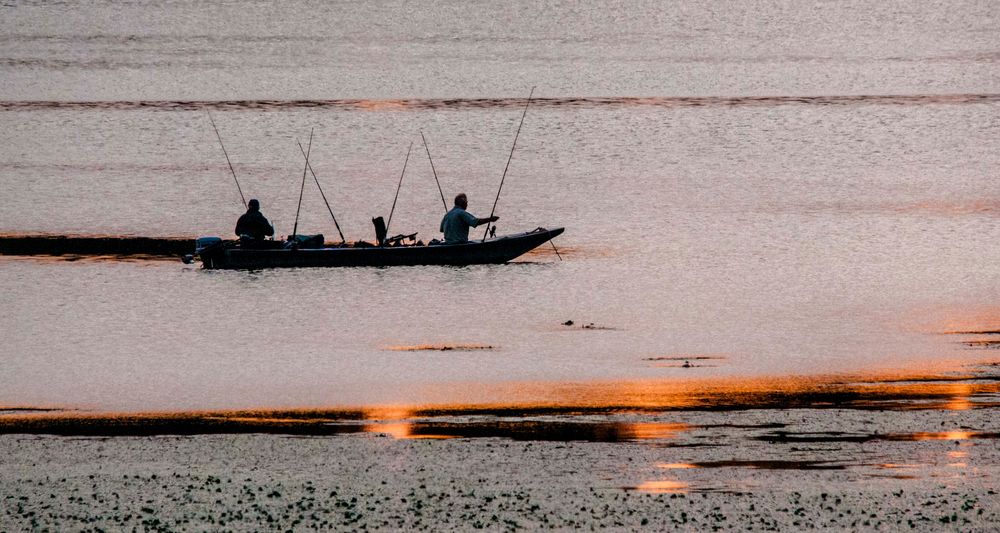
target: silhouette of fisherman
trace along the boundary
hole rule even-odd
[[[274,236],[274,228],[266,218],[260,211],[260,205],[258,199],[251,199],[248,203],[248,208],[246,213],[241,216],[238,220],[235,230],[236,235],[243,241],[261,241],[267,236]]]
[[[445,243],[449,244],[462,243],[468,242],[469,227],[476,227],[480,224],[497,221],[499,217],[495,216],[487,218],[478,218],[466,211],[468,203],[466,194],[462,193],[456,196],[454,202],[454,207],[444,217],[441,222],[440,230],[444,235]]]

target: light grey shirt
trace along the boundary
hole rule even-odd
[[[468,242],[468,238],[469,228],[478,226],[478,219],[474,216],[463,209],[456,206],[447,213],[441,221],[440,230],[444,235],[445,243],[461,243]]]

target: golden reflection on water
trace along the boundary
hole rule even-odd
[[[699,468],[697,465],[689,463],[660,463],[656,465],[658,468],[669,469],[692,469]]]
[[[383,406],[363,410],[363,420],[378,422],[365,424],[361,427],[363,432],[370,433],[385,434],[397,439],[432,438],[447,438],[443,436],[434,436],[414,435],[413,424],[407,421],[414,416],[414,411],[409,408],[397,406]]]
[[[641,492],[659,494],[673,494],[686,493],[690,485],[683,482],[671,480],[654,480],[644,482],[634,488],[636,491]]]
[[[380,406],[370,407],[363,410],[363,417],[367,420],[397,420],[411,418],[414,414],[413,408],[405,406],[390,406]]]
[[[967,410],[977,407],[973,397],[1000,393],[1000,383],[993,381],[955,382],[963,376],[922,373],[884,373],[875,375],[842,375],[798,377],[656,379],[605,382],[601,381],[565,383],[539,382],[499,383],[469,383],[457,386],[439,386],[425,392],[438,403],[455,407],[480,405],[485,408],[496,407],[531,409],[556,408],[681,410],[693,408],[706,409],[780,408],[837,406],[844,407],[878,407],[882,408]]]
[[[952,440],[959,441],[973,439],[976,435],[974,432],[955,430],[954,431],[940,432],[920,432],[914,433],[908,436],[908,440],[921,441],[946,440]]]
[[[411,404],[275,409],[266,408],[214,412],[116,413],[74,410],[73,406],[55,410],[28,406],[8,407],[8,412],[0,413],[0,431],[37,431],[54,426],[71,433],[87,427],[105,433],[266,431],[281,430],[321,434],[365,431],[400,438],[449,438],[511,436],[527,439],[555,439],[618,442],[675,438],[690,427],[675,423],[645,423],[538,420],[538,416],[655,412],[692,409],[709,410],[828,408],[897,410],[926,409],[967,410],[998,405],[995,399],[1000,393],[1000,382],[974,375],[897,373],[872,375],[795,377],[659,379],[586,382],[531,382],[446,384],[412,390],[424,401]],[[950,440],[965,443],[971,439],[995,438],[992,433],[982,434],[958,429],[944,432],[927,432],[885,437],[891,440]],[[440,417],[487,416],[487,422],[443,422]]]
[[[688,430],[689,426],[685,424],[651,423],[634,423],[630,424],[622,424],[623,433],[628,435],[634,440],[671,439],[677,437],[680,433]]]
[[[407,422],[398,422],[396,423],[389,423],[367,424],[363,426],[363,432],[370,433],[385,434],[397,439],[444,439],[459,438],[454,435],[427,434],[414,432],[414,425]]]
[[[957,411],[963,411],[971,409],[973,406],[969,399],[973,392],[972,387],[966,383],[955,383],[949,388],[949,392],[954,396],[945,404],[944,408],[948,410]]]
[[[986,305],[966,305],[962,306],[942,306],[918,308],[914,310],[908,320],[918,331],[931,334],[964,335],[987,333],[1000,331],[1000,306]]]

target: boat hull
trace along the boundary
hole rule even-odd
[[[535,231],[498,237],[484,242],[476,241],[461,244],[385,247],[343,247],[304,249],[262,249],[244,248],[234,243],[226,243],[201,251],[199,255],[204,267],[210,269],[252,269],[306,267],[372,267],[430,265],[449,265],[498,264],[510,261],[546,242],[563,232],[565,228],[546,229],[540,228]]]

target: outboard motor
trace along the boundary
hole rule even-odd
[[[218,237],[210,236],[212,237],[200,237],[196,239],[195,244],[195,254],[200,254],[204,250],[208,248],[216,246],[222,243],[222,239]]]
[[[195,252],[192,254],[186,254],[182,257],[182,261],[186,264],[190,264],[194,262],[195,256],[200,254],[205,250],[214,246],[216,246],[222,243],[222,239],[218,237],[200,237],[195,240]]]
[[[214,237],[200,237],[195,240],[195,250],[194,254],[187,254],[183,256],[182,261],[186,264],[190,264],[194,262],[195,256],[201,254],[206,250],[210,249],[217,246],[221,246],[222,242],[223,242],[221,238],[212,236]]]

